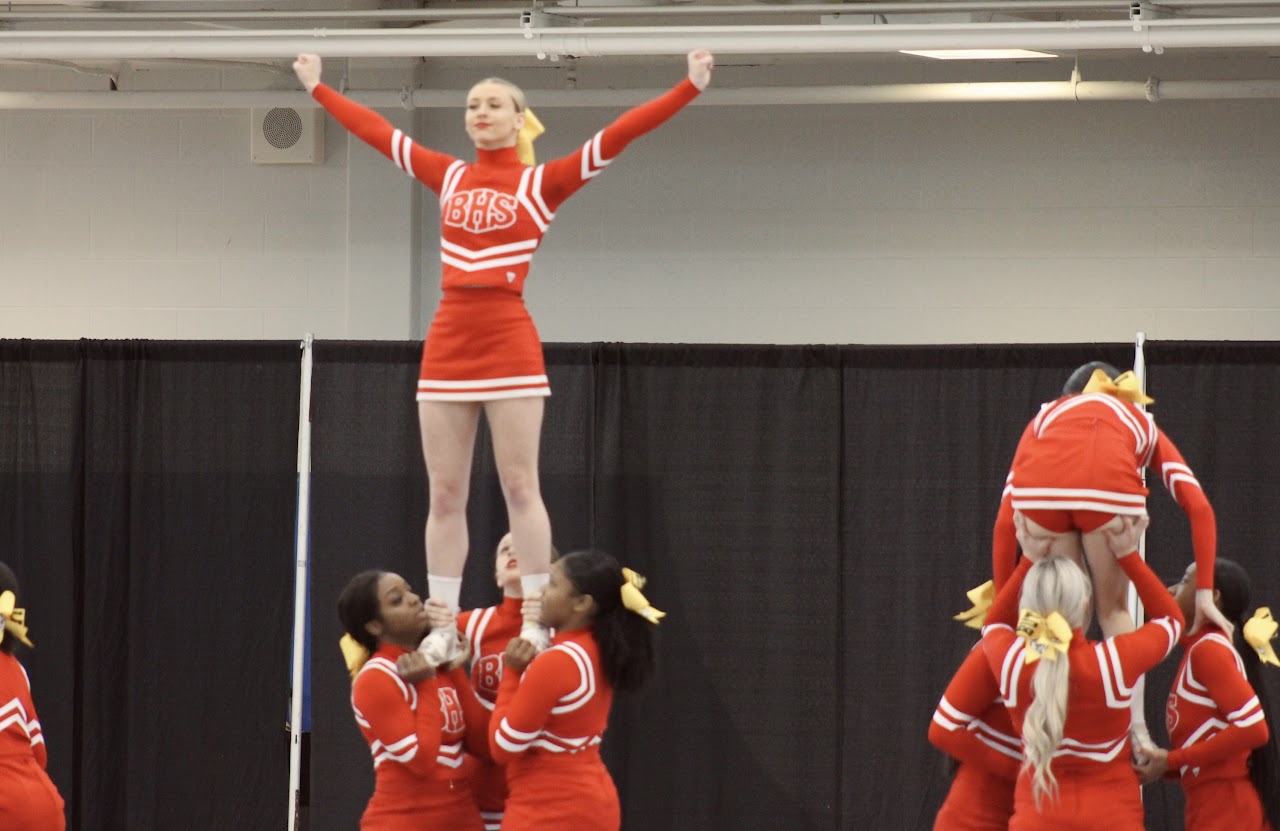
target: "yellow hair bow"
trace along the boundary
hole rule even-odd
[[[1155,400],[1148,396],[1142,391],[1140,382],[1132,370],[1121,374],[1113,380],[1109,378],[1103,369],[1095,369],[1089,381],[1084,388],[1083,393],[1103,392],[1136,404],[1153,404]]]
[[[0,630],[0,642],[6,632],[12,633],[21,642],[30,648],[34,646],[27,636],[28,628],[25,624],[25,608],[15,608],[16,597],[13,591],[7,590],[0,594],[0,618],[3,622],[3,626]]]
[[[1280,624],[1273,619],[1269,607],[1262,607],[1257,610],[1252,618],[1243,625],[1243,638],[1258,653],[1260,661],[1280,667],[1280,661],[1269,642],[1276,637]]]
[[[974,629],[981,629],[985,622],[986,615],[994,600],[995,592],[993,581],[989,580],[979,586],[969,590],[966,594],[973,607],[968,610],[953,616],[954,620],[963,621],[965,626]]]
[[[1056,661],[1058,654],[1066,654],[1073,635],[1072,628],[1061,614],[1055,611],[1045,618],[1030,609],[1023,609],[1015,633],[1027,642],[1025,663],[1030,664],[1043,657]]]
[[[371,655],[370,651],[357,641],[349,634],[345,634],[340,640],[339,645],[342,652],[345,664],[353,681]]]
[[[656,625],[666,614],[651,605],[641,591],[647,579],[629,568],[623,568],[622,572],[626,581],[621,587],[621,598],[625,608],[643,617],[651,623]]]
[[[545,128],[529,107],[523,109],[524,123],[518,132],[516,145],[518,158],[523,163],[533,167],[536,163],[533,142],[545,132]]]

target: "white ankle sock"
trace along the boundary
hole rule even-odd
[[[460,593],[462,578],[445,577],[428,574],[428,596],[444,601],[449,607],[452,612],[456,613],[459,608]]]
[[[525,597],[530,597],[541,592],[549,581],[549,573],[543,572],[532,574],[521,574],[521,580],[522,592]]]

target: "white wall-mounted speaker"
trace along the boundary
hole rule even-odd
[[[256,108],[251,110],[251,161],[257,164],[322,164],[324,160],[324,110],[320,108],[299,109],[288,107]]]

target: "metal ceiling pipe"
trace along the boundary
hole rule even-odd
[[[887,53],[910,49],[990,49],[1017,48],[1052,51],[1115,50],[1161,51],[1167,48],[1259,48],[1280,46],[1280,17],[1246,19],[1036,22],[1032,23],[839,25],[583,27],[535,27],[516,29],[344,29],[213,31],[44,31],[0,32],[0,59],[22,60],[233,59],[262,58],[284,59],[300,52],[314,52],[326,57],[479,57],[646,56],[683,54],[691,49],[706,48],[721,55],[744,54]]]
[[[1210,100],[1257,99],[1280,99],[1280,80],[1148,81],[1102,81],[1002,82],[783,87],[712,88],[693,102],[696,106],[835,105],[935,103]],[[273,107],[309,108],[318,105],[301,91],[137,91],[105,91],[101,92],[0,92],[0,110],[55,110],[62,111],[243,109]],[[656,89],[606,90],[530,90],[526,93],[540,108],[581,107],[621,108],[650,100],[664,91]],[[354,100],[375,108],[432,108],[461,109],[466,90],[372,90],[349,92]]]
[[[573,18],[699,16],[739,16],[860,14],[916,14],[1000,12],[1006,14],[1029,13],[1071,13],[1112,11],[1122,18],[1128,18],[1131,0],[1001,0],[978,2],[887,2],[822,4],[818,3],[692,6],[658,5],[597,6],[588,4],[569,6],[537,6],[540,13]],[[105,9],[96,11],[0,11],[0,21],[130,21],[305,20],[393,21],[398,22],[503,18],[517,20],[525,9],[516,8],[458,8],[314,10],[286,9],[209,9],[146,11],[122,11]],[[1266,0],[1271,7],[1280,8],[1280,0]]]

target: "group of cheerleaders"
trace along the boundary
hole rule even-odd
[[[560,205],[642,135],[669,119],[710,84],[712,55],[690,52],[687,77],[661,97],[628,111],[568,156],[536,164],[531,142],[542,130],[518,87],[495,77],[477,83],[466,96],[465,128],[477,151],[474,164],[422,147],[378,115],[321,83],[321,60],[300,54],[293,68],[307,92],[342,124],[440,197],[443,294],[425,340],[417,393],[421,438],[430,491],[425,537],[429,600],[424,601],[398,574],[367,570],[350,579],[338,601],[356,721],[370,748],[377,784],[361,821],[363,831],[446,828],[456,831],[617,831],[620,800],[598,752],[614,693],[642,686],[654,667],[653,628],[662,615],[643,597],[643,579],[603,552],[588,550],[556,556],[538,482],[539,438],[548,383],[540,342],[521,295],[532,257]],[[930,725],[929,739],[959,763],[934,829],[1143,830],[1140,782],[1177,777],[1185,788],[1188,831],[1280,831],[1280,766],[1258,674],[1262,661],[1277,662],[1269,644],[1277,625],[1262,613],[1246,620],[1250,583],[1239,565],[1217,557],[1214,514],[1193,473],[1142,405],[1150,403],[1132,377],[1102,363],[1082,366],[1027,427],[1017,448],[993,535],[993,600],[965,615],[983,634],[948,686]],[[26,674],[11,652],[27,635],[13,574],[0,566],[0,686],[22,728],[0,731],[0,770],[12,786],[0,791],[0,814],[27,831],[64,831],[63,802],[44,771],[43,744]],[[505,596],[500,606],[459,612],[460,584],[469,545],[465,511],[480,413],[487,419],[511,529],[496,551],[494,575]],[[1176,587],[1166,589],[1136,550],[1147,521],[1143,470],[1157,474],[1190,519],[1195,560]],[[1167,704],[1170,750],[1155,746],[1144,723],[1142,678],[1181,642],[1185,653]],[[1132,581],[1148,619],[1137,628],[1124,602]],[[1095,612],[1105,640],[1087,641],[1084,631]]]
[[[661,615],[639,593],[642,580],[600,551],[573,552],[552,562],[550,523],[538,487],[538,446],[548,382],[539,339],[521,297],[530,262],[559,206],[640,136],[665,122],[709,85],[713,63],[709,52],[690,52],[687,77],[661,97],[630,110],[566,157],[538,164],[531,145],[542,129],[518,87],[495,77],[478,82],[467,95],[464,125],[478,155],[474,164],[422,147],[382,118],[321,83],[320,58],[301,54],[293,66],[302,85],[335,119],[437,195],[441,206],[442,297],[425,339],[416,398],[430,498],[425,538],[429,599],[425,604],[398,575],[371,571],[353,577],[338,604],[354,675],[352,707],[373,754],[377,785],[361,824],[366,831],[417,828],[614,831],[620,827],[619,799],[598,752],[613,692],[639,686],[653,668],[652,627]],[[953,679],[935,714],[929,737],[959,762],[937,829],[1143,829],[1140,780],[1180,777],[1187,793],[1187,827],[1193,831],[1280,831],[1280,775],[1256,676],[1276,625],[1265,617],[1244,623],[1249,583],[1237,565],[1217,558],[1214,513],[1186,461],[1142,406],[1149,402],[1130,373],[1091,363],[1073,373],[1060,398],[1044,405],[1018,444],[993,536],[994,600],[984,614],[983,637]],[[505,591],[502,606],[458,614],[459,588],[468,545],[465,511],[476,430],[481,412],[488,421],[511,530],[496,554],[495,578]],[[1175,589],[1166,590],[1136,550],[1147,521],[1144,469],[1158,473],[1191,522],[1195,562]],[[1144,722],[1142,676],[1175,648],[1188,618],[1185,655],[1168,707],[1172,750],[1155,747]],[[1149,620],[1137,629],[1125,603],[1130,581],[1147,609]],[[1083,631],[1095,610],[1105,641],[1087,642]]]
[[[951,788],[934,824],[935,831],[1083,831],[1101,828],[1136,831],[1145,829],[1141,785],[1163,778],[1179,780],[1185,796],[1187,831],[1275,831],[1280,828],[1280,755],[1269,727],[1261,665],[1280,664],[1270,643],[1278,628],[1266,607],[1249,616],[1251,583],[1239,564],[1216,556],[1215,516],[1194,474],[1143,406],[1150,403],[1134,375],[1096,361],[1075,370],[1058,399],[1044,404],[1017,446],[993,536],[993,582],[969,593],[976,606],[958,617],[983,633],[947,687],[929,726],[929,740],[955,761]],[[1176,585],[1165,588],[1137,549],[1147,520],[1143,471],[1157,475],[1190,520],[1194,559]],[[1156,746],[1145,724],[1143,678],[1180,644],[1184,651],[1165,709],[1170,748]],[[1125,602],[1130,582],[1146,611],[1146,622],[1137,628]],[[1084,634],[1095,614],[1104,639],[1090,642]]]

